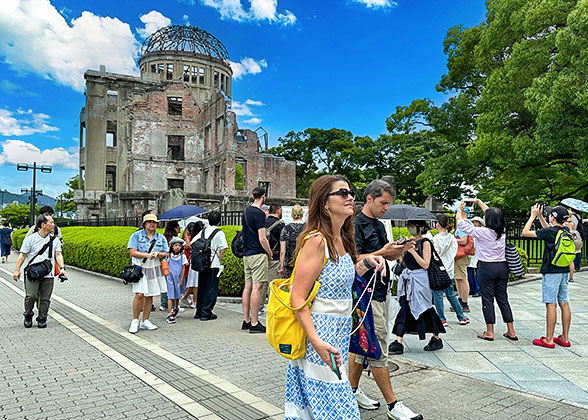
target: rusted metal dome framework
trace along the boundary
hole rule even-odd
[[[151,52],[166,51],[185,51],[197,53],[214,57],[225,61],[229,61],[229,55],[225,47],[218,39],[208,32],[196,27],[188,25],[171,25],[160,29],[149,36],[144,42],[141,49],[141,55],[143,56]]]

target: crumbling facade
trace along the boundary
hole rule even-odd
[[[166,191],[179,190],[187,202],[227,202],[226,196],[243,200],[257,184],[265,186],[272,197],[295,198],[295,163],[264,153],[256,132],[238,127],[235,114],[231,109],[232,72],[226,50],[215,37],[197,28],[186,26],[173,26],[160,29],[145,41],[139,63],[140,77],[110,73],[102,65],[100,71],[87,70],[86,75],[86,103],[80,114],[80,179],[84,180],[84,189],[74,192],[80,218],[132,216],[139,214],[147,207],[159,209],[152,204]]]

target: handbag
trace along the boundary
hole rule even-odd
[[[299,311],[306,307],[311,307],[312,303],[315,298],[320,286],[318,279],[316,279],[307,299],[303,304],[297,307],[290,306],[291,290],[298,262],[299,255],[297,256],[291,276],[287,279],[275,279],[270,282],[269,287],[270,292],[267,307],[266,330],[266,338],[271,347],[279,354],[284,357],[291,360],[298,359],[304,357],[306,350],[306,335],[296,316],[295,312]],[[323,259],[323,269],[328,259],[328,249],[325,239],[325,255]],[[321,234],[317,230],[304,237],[304,241],[316,234]]]
[[[467,240],[466,245],[459,245],[458,248],[455,258],[456,260],[464,256],[471,256],[475,255],[475,252],[474,241],[472,237],[468,235],[467,237],[466,235]]]
[[[356,273],[355,280],[352,287],[352,294],[354,305],[354,309],[352,312],[352,327],[353,331],[350,340],[350,352],[364,357],[364,365],[367,365],[367,358],[378,360],[381,357],[382,351],[376,334],[372,308],[371,304],[376,282],[376,272],[372,277],[371,281],[367,281]]]
[[[53,268],[52,263],[52,259],[53,241],[56,236],[50,236],[49,241],[45,243],[41,249],[30,259],[27,265],[24,270],[25,276],[29,281],[33,282],[49,276],[51,273]],[[49,254],[49,258],[42,261],[42,262],[31,264],[38,256],[43,254],[49,248],[48,256]]]
[[[10,236],[8,235],[4,237],[2,241],[2,245],[6,247],[12,246],[12,240]]]
[[[520,256],[517,250],[515,244],[506,244],[505,251],[505,256],[510,274],[516,277],[520,277],[524,276],[525,272]]]
[[[449,276],[443,264],[441,259],[436,251],[432,242],[425,238],[430,243],[431,249],[431,257],[428,269],[428,274],[430,287],[432,290],[439,291],[444,290],[452,284],[452,280]]]
[[[123,267],[121,275],[122,280],[125,285],[129,283],[136,283],[140,281],[143,276],[142,267],[131,263]],[[153,249],[157,240],[154,238],[151,242],[147,253],[150,253]],[[143,258],[142,263],[146,262],[147,258]]]
[[[402,273],[403,271],[406,267],[403,261],[397,261],[392,270],[392,272],[395,276],[399,277]]]

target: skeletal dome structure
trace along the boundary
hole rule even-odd
[[[141,78],[147,81],[172,81],[183,80],[188,86],[197,100],[203,102],[208,100],[215,89],[222,91],[231,98],[231,84],[232,72],[228,53],[221,41],[206,31],[190,25],[172,25],[160,29],[149,36],[142,45],[139,63]]]

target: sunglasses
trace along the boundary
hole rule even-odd
[[[327,196],[340,196],[344,199],[346,199],[350,196],[355,199],[355,191],[343,188],[342,188],[338,190],[327,194]]]

